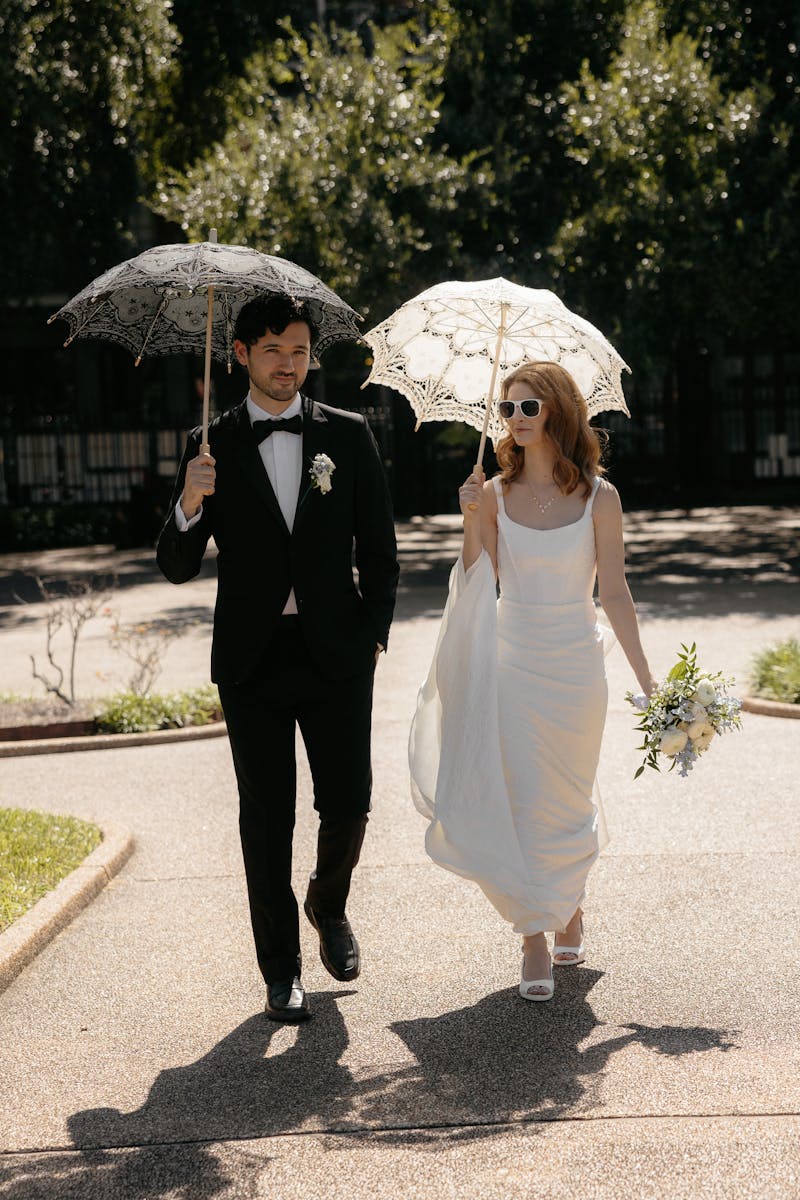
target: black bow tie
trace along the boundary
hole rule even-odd
[[[303,422],[299,413],[289,418],[282,418],[271,420],[257,420],[252,423],[252,430],[254,439],[258,445],[275,432],[286,432],[301,435]]]

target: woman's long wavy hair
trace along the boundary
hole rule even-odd
[[[572,376],[558,364],[544,361],[524,364],[504,378],[501,389],[501,399],[506,399],[512,383],[527,383],[533,395],[544,401],[547,415],[545,434],[557,455],[552,476],[564,494],[570,494],[582,483],[584,496],[589,497],[595,478],[606,473],[600,459],[607,440],[605,432],[590,427],[586,404]],[[520,475],[524,464],[524,448],[517,445],[508,431],[500,440],[495,451],[502,483],[507,486]]]

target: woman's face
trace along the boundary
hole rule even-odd
[[[534,444],[542,440],[547,420],[547,408],[545,403],[537,393],[537,389],[532,385],[524,381],[515,381],[508,389],[505,399],[511,402],[520,402],[537,399],[541,401],[539,414],[535,416],[525,415],[520,407],[516,407],[512,415],[503,422],[513,437],[516,444],[522,447]]]

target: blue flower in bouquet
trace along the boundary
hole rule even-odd
[[[697,663],[695,643],[689,649],[683,644],[677,661],[665,679],[649,698],[628,692],[626,696],[641,719],[636,728],[644,734],[644,740],[639,749],[645,751],[645,759],[634,775],[637,779],[647,766],[660,771],[660,755],[671,759],[669,771],[677,766],[680,775],[686,776],[700,756],[707,751],[715,736],[741,725],[741,701],[728,693],[728,686],[734,682],[720,673],[711,673],[701,670]]]

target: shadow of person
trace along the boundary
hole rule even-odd
[[[71,1142],[81,1154],[49,1154],[29,1160],[18,1180],[4,1174],[6,1164],[0,1165],[4,1200],[64,1200],[68,1195],[85,1200],[97,1196],[147,1200],[176,1195],[205,1200],[231,1187],[224,1163],[204,1143],[228,1140],[239,1141],[312,1127],[342,1124],[348,1118],[354,1090],[351,1072],[339,1061],[348,1046],[347,1030],[336,1000],[352,993],[343,991],[313,997],[314,1020],[293,1027],[278,1025],[260,1014],[247,1019],[195,1063],[163,1070],[156,1078],[142,1107],[128,1114],[111,1107],[76,1111],[67,1121]],[[237,1174],[263,1170],[264,1159],[249,1161],[245,1154],[237,1163]]]
[[[545,1121],[584,1113],[596,1105],[599,1078],[614,1053],[635,1042],[660,1054],[677,1055],[731,1048],[728,1031],[697,1027],[625,1025],[626,1033],[603,1041],[590,1037],[600,1025],[586,997],[603,973],[585,969],[559,973],[556,1000],[545,1003],[527,1003],[512,989],[489,994],[474,1005],[438,1016],[394,1023],[391,1028],[407,1045],[417,1062],[372,1099],[369,1113],[362,1108],[362,1117],[370,1123],[429,1125],[484,1125],[527,1120]],[[431,1136],[420,1131],[417,1141]]]
[[[383,1144],[410,1145],[441,1141],[443,1128],[451,1140],[496,1136],[496,1126],[516,1122],[542,1122],[585,1114],[598,1104],[599,1080],[613,1054],[633,1044],[669,1057],[733,1048],[729,1032],[705,1027],[624,1025],[622,1033],[600,1040],[601,1025],[586,998],[602,973],[582,968],[560,973],[556,1000],[545,1004],[526,1003],[513,988],[497,992],[467,1007],[436,1016],[396,1022],[389,1027],[409,1047],[415,1062],[358,1071],[358,1078],[340,1061],[348,1045],[347,1027],[336,1003],[347,991],[315,997],[315,1019],[297,1027],[276,1026],[261,1015],[250,1017],[197,1062],[159,1073],[142,1107],[128,1114],[106,1107],[73,1113],[67,1124],[76,1153],[27,1155],[24,1167],[0,1160],[0,1187],[4,1200],[149,1200],[177,1196],[210,1200],[236,1185],[238,1195],[260,1194],[270,1155],[235,1147],[251,1139],[310,1129],[357,1131],[372,1127]],[[232,1142],[223,1156],[212,1143]]]
[[[98,1147],[185,1140],[194,1136],[206,1139],[251,1138],[299,1129],[318,1116],[333,1122],[346,1118],[353,1081],[349,1071],[339,1060],[348,1046],[347,1027],[335,1001],[347,992],[321,994],[314,1002],[314,1019],[289,1028],[268,1020],[261,1014],[251,1017],[225,1037],[207,1055],[186,1066],[166,1069],[158,1075],[142,1108],[126,1115],[113,1109],[86,1110],[69,1117],[68,1128],[75,1147]],[[271,1054],[271,1043],[279,1039],[288,1045]]]

